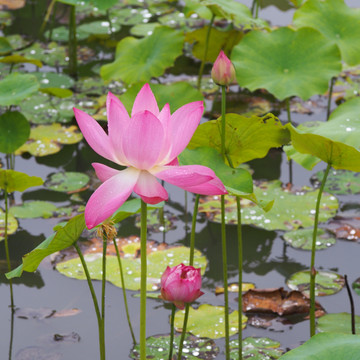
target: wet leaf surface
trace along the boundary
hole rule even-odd
[[[149,211],[147,216],[148,232],[167,232],[176,229],[176,225],[175,224],[179,219],[175,216],[168,212],[164,212],[163,209],[154,209],[156,210]],[[135,221],[135,225],[139,228],[141,227],[141,218],[138,214]],[[163,215],[161,217],[161,211]]]
[[[71,193],[82,191],[86,189],[88,184],[90,180],[89,176],[83,173],[77,172],[57,172],[59,173],[54,173],[48,176],[48,179],[44,182],[44,187],[51,189],[51,190],[64,192]]]
[[[283,235],[283,237],[286,243],[295,248],[306,250],[311,250],[312,246],[313,229],[298,229],[293,231],[287,232]],[[315,246],[316,250],[326,249],[336,243],[336,239],[332,233],[323,229],[318,229],[317,233],[316,244]]]
[[[343,288],[345,283],[344,278],[340,275],[332,272],[324,271],[318,271],[315,280],[315,296],[321,296],[332,295],[338,292]],[[301,271],[292,275],[286,282],[288,287],[293,290],[298,290],[302,292],[308,296],[309,294],[310,271]]]
[[[233,283],[228,285],[228,291],[238,293],[239,291],[239,284],[237,283]],[[256,286],[252,283],[242,283],[242,292],[248,291],[250,289],[254,289],[255,287]],[[216,287],[215,292],[216,295],[223,294],[224,292],[224,288],[222,287]]]
[[[337,238],[342,239],[353,241],[357,241],[360,237],[360,217],[341,216],[337,216],[326,225],[326,226],[330,231],[334,232]]]
[[[190,305],[188,322],[187,327],[187,331],[199,337],[207,337],[213,339],[225,337],[224,312],[224,307],[220,306],[214,306],[207,304],[201,304],[198,309],[194,309]],[[233,310],[229,315],[230,336],[236,334],[238,331],[238,312]],[[183,324],[185,310],[181,310],[176,312],[174,326],[177,331],[181,331]],[[247,316],[242,315],[242,328],[246,327]]]
[[[8,217],[8,226],[7,231],[8,235],[15,233],[18,227],[18,223],[16,219],[13,215],[9,214]],[[4,211],[0,208],[0,241],[4,239],[5,223],[5,215]]]
[[[360,277],[358,278],[353,282],[352,286],[353,290],[357,293],[356,294],[360,295]]]
[[[333,313],[324,315],[322,318],[318,319],[317,324],[317,330],[320,332],[330,332],[337,333],[352,334],[351,329],[351,314],[343,312],[345,313]],[[360,316],[355,315],[355,330],[358,335],[360,332]]]
[[[35,200],[33,201],[24,202],[22,205],[15,205],[10,208],[10,212],[14,217],[19,218],[27,219],[32,218],[50,218],[60,214],[61,212],[60,208],[59,208],[51,202],[45,201]]]

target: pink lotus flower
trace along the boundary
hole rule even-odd
[[[200,289],[201,287],[201,272],[200,268],[197,269],[192,266],[186,266],[181,263],[181,264],[171,268],[168,266],[162,276],[161,281],[161,296],[163,300],[170,301],[174,303],[178,309],[184,309],[186,303],[191,303],[204,294]]]
[[[85,213],[86,226],[90,229],[99,224],[113,214],[127,199],[133,191],[141,197],[147,204],[155,204],[168,199],[168,193],[156,178],[166,181],[183,189],[195,193],[207,195],[218,195],[227,193],[225,187],[212,170],[204,166],[195,165],[183,166],[178,166],[177,157],[186,147],[199,123],[203,112],[203,103],[199,101],[187,104],[178,109],[171,116],[169,104],[166,104],[160,112],[158,106],[149,85],[145,84],[136,97],[130,118],[124,106],[118,98],[109,92],[106,103],[108,122],[108,135],[93,118],[81,110],[74,108],[75,117],[82,132],[89,145],[101,156],[127,168],[120,171],[99,163],[92,163],[98,177],[103,183],[91,196],[86,206]]]
[[[214,82],[219,85],[226,86],[230,84],[235,78],[235,69],[233,65],[229,59],[222,50],[221,50],[214,64],[211,72],[211,76]]]

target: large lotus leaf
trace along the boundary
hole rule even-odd
[[[41,61],[36,59],[30,59],[17,54],[13,54],[15,55],[11,55],[0,58],[0,62],[3,63],[10,64],[29,63],[36,65],[37,67],[41,67],[43,66]],[[31,74],[34,75],[34,73]],[[1,53],[1,49],[0,51]]]
[[[266,359],[270,359],[274,360],[279,358],[284,352],[280,347],[280,343],[268,338],[264,338],[248,337],[243,339],[242,346],[242,359],[262,360]],[[230,343],[230,360],[239,360],[239,344],[238,340],[231,340]]]
[[[283,27],[268,33],[257,31],[252,31],[247,34],[238,45],[234,47],[231,57],[234,64],[239,85],[246,87],[252,91],[260,88],[264,88],[281,100],[293,96],[298,96],[305,100],[316,94],[323,94],[327,90],[330,79],[341,71],[341,59],[339,50],[336,45],[314,29],[305,28],[295,31],[289,28]]]
[[[203,19],[199,18],[196,14],[191,17],[184,16],[184,12],[180,11],[172,11],[158,18],[159,23],[163,25],[168,26],[172,28],[179,29],[183,30],[186,33],[204,25]],[[207,7],[202,7],[204,8],[208,11]],[[210,14],[211,19],[211,11]]]
[[[142,24],[138,24],[133,26],[130,30],[130,34],[134,36],[140,37],[144,37],[152,34],[155,28],[161,26],[159,23],[146,23]]]
[[[306,250],[312,250],[312,243],[313,229],[298,229],[293,231],[287,232],[283,235],[284,240],[291,246],[295,248]],[[335,244],[336,240],[335,236],[331,233],[323,229],[318,229],[317,233],[316,244],[316,250],[325,249]]]
[[[91,4],[97,8],[101,10],[106,10],[110,8],[115,5],[118,1],[116,0],[56,0],[58,1],[65,4],[79,6],[87,4]]]
[[[16,219],[13,215],[9,214],[8,215],[8,223],[7,232],[8,236],[10,234],[14,234],[18,227],[18,223]],[[5,213],[0,207],[0,241],[4,239],[5,229]]]
[[[309,154],[303,154],[299,152],[291,145],[287,145],[283,147],[283,148],[288,158],[290,158],[303,167],[308,170],[312,170],[313,167],[321,161],[316,157]],[[298,128],[301,128],[303,124],[300,124]]]
[[[272,147],[279,147],[289,142],[289,134],[276,117],[271,114],[261,117],[254,116],[248,117],[236,114],[226,114],[225,147],[227,155],[230,157],[234,167],[236,167],[242,163],[258,158],[265,157]],[[195,132],[188,146],[189,150],[199,147],[210,147],[214,148],[221,153],[221,138],[220,134],[221,124],[221,117],[216,120],[212,120],[200,125]]]
[[[265,201],[275,200],[271,211],[267,212],[245,199],[241,200],[242,208],[242,220],[243,224],[251,224],[269,230],[294,230],[300,227],[310,227],[314,224],[315,208],[318,194],[318,190],[314,191],[309,191],[306,189],[292,192],[286,189],[282,188],[280,181],[272,181],[263,183],[254,190],[255,195]],[[220,201],[216,198],[209,196],[202,200],[198,211],[207,213],[207,215],[212,221],[221,222],[221,214]],[[338,208],[338,200],[332,195],[327,195],[323,194],[320,206],[319,222],[324,222],[335,215]],[[226,224],[237,224],[237,207],[235,198],[226,196],[225,200],[226,212]]]
[[[41,201],[35,200],[33,201],[28,201],[21,205],[15,205],[10,208],[10,213],[17,218],[48,218],[52,217],[54,213],[58,210],[57,206],[50,202],[46,201]]]
[[[81,214],[74,217],[61,227],[53,234],[41,243],[33,250],[22,257],[22,264],[15,269],[5,275],[8,279],[16,277],[20,277],[23,271],[32,272],[36,270],[42,260],[47,256],[71,246],[80,236],[85,228],[84,214]]]
[[[82,138],[82,134],[78,130],[77,126],[73,125],[69,127],[64,127],[57,123],[49,125],[40,125],[31,129],[30,140],[16,151],[16,154],[20,154],[24,152],[28,152],[35,156],[44,156],[58,152],[61,148],[61,144],[74,144],[79,142]]]
[[[344,278],[340,275],[332,272],[322,271],[317,271],[315,282],[315,292],[316,296],[325,296],[334,294],[338,292],[343,288],[344,284]],[[310,283],[310,271],[301,271],[294,274],[286,281],[288,287],[293,290],[297,290],[302,292],[307,295],[309,295]]]
[[[207,304],[201,304],[198,309],[195,309],[190,306],[187,327],[187,331],[198,337],[205,337],[215,339],[225,337],[224,308],[223,306],[214,306]],[[229,328],[230,336],[236,334],[238,331],[238,311],[233,311],[229,316]],[[185,310],[176,311],[174,326],[177,331],[181,331],[183,324]],[[246,327],[247,316],[242,315],[242,328]]]
[[[69,76],[65,74],[61,73],[47,72],[33,72],[32,75],[36,76],[40,84],[40,88],[59,88],[66,89],[72,87],[75,83],[73,79]]]
[[[30,176],[24,173],[13,170],[6,170],[0,169],[0,188],[5,190],[9,193],[16,191],[22,192],[31,187],[35,186],[39,186],[43,184],[43,180],[39,177],[34,176]]]
[[[116,49],[116,58],[113,63],[102,66],[100,73],[103,79],[107,81],[109,80],[120,79],[128,84],[133,84],[139,82],[147,82],[153,77],[162,76],[166,69],[172,66],[176,58],[182,54],[183,43],[184,39],[182,33],[167,27],[159,27],[154,29],[153,34],[143,39],[138,39],[131,37],[126,37],[119,42]]]
[[[165,249],[163,250],[159,249],[148,254],[147,260],[147,291],[159,290],[161,277],[167,266],[174,266],[180,263],[188,264],[189,258],[189,248],[182,246]],[[141,262],[139,257],[128,256],[134,254],[140,247],[139,243],[130,243],[123,249],[127,254],[122,260],[122,266],[124,270],[125,283],[126,289],[133,290],[140,290],[141,268]],[[76,257],[67,261],[56,264],[57,270],[64,275],[73,278],[85,280],[86,276],[81,266],[80,258]],[[102,280],[102,253],[91,253],[84,256],[92,279]],[[121,287],[121,282],[118,264],[117,257],[112,255],[107,255],[107,280],[116,286]],[[200,266],[203,274],[207,265],[207,260],[199,251],[195,251],[194,265],[197,269]]]
[[[337,333],[352,334],[351,323],[352,322],[351,318],[351,314],[347,313],[330,313],[332,314],[327,314],[319,318],[317,324],[317,330],[320,332],[333,333]],[[360,316],[355,315],[355,330],[358,335],[360,332]]]
[[[186,334],[184,341],[183,354],[186,355],[186,360],[194,360],[198,359],[207,360],[212,360],[219,353],[219,349],[213,340],[206,338],[201,338],[188,334]],[[168,359],[170,343],[170,335],[159,335],[157,336],[152,336],[146,339],[146,359],[163,360]],[[135,359],[140,359],[140,345],[138,344],[131,350],[130,358]],[[174,342],[173,353],[178,353],[181,335],[174,335]]]
[[[355,97],[343,103],[334,110],[331,114],[329,118],[329,121],[338,120],[342,120],[346,122],[350,121],[346,119],[351,119],[351,121],[356,121],[357,124],[360,124],[360,115],[359,111],[360,103],[360,97]]]
[[[222,49],[224,51],[229,54],[235,45],[239,43],[243,36],[243,32],[237,30],[223,31],[213,28],[210,33],[207,56],[205,61],[214,62]],[[208,27],[203,27],[193,31],[186,34],[185,40],[190,43],[194,43],[192,50],[193,55],[197,58],[201,60],[203,59],[205,50],[206,42],[206,35],[208,31]]]
[[[28,139],[30,134],[30,125],[28,121],[25,116],[21,113],[17,111],[8,111],[1,115],[0,116],[0,152],[9,154],[12,153],[25,143]]]
[[[66,58],[67,56],[66,52],[65,47],[61,46],[56,42],[52,42],[47,45],[41,44],[39,42],[35,42],[31,47],[25,49],[22,54],[28,58],[36,59],[42,61],[42,62],[51,66],[66,66],[67,64]]]
[[[294,349],[284,355],[279,359],[284,360],[305,360],[314,359],[338,360],[360,360],[360,355],[359,351],[360,345],[360,337],[355,335],[349,335],[337,333],[320,333],[312,337],[305,343],[297,348]]]
[[[298,27],[311,27],[319,31],[327,37],[331,42],[335,42],[340,49],[343,60],[350,65],[355,65],[360,63],[360,9],[356,9],[348,7],[343,0],[308,0],[302,7],[295,12],[293,22]]]
[[[39,83],[35,76],[28,74],[12,73],[0,81],[0,105],[4,106],[9,105],[17,105],[23,100],[28,97],[39,89]]]
[[[119,9],[115,8],[110,10],[109,12],[112,23],[115,22],[120,23],[118,24],[129,26],[147,22],[150,17],[152,17],[151,13],[146,9],[132,8],[128,7],[126,8],[121,8]]]
[[[62,172],[60,173],[55,173],[48,177],[44,185],[46,187],[50,189],[55,191],[68,192],[73,192],[80,191],[88,184],[89,180],[89,176],[83,173],[77,172]]]
[[[167,85],[161,84],[151,84],[151,88],[157,100],[160,110],[166,103],[170,103],[170,109],[172,113],[182,106],[190,102],[197,101],[203,101],[204,99],[202,94],[197,90],[193,88],[190,84],[183,82],[178,82]],[[122,102],[130,114],[136,95],[144,84],[136,84],[119,97]]]

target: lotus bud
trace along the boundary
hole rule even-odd
[[[226,86],[230,84],[235,78],[235,69],[233,65],[229,59],[222,50],[221,50],[213,66],[211,73],[212,78],[215,83],[222,86]]]

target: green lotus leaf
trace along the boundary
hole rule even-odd
[[[159,23],[166,26],[177,29],[181,29],[186,33],[190,31],[195,28],[203,26],[203,20],[199,18],[199,17],[195,15],[191,17],[184,16],[184,12],[180,11],[173,11],[158,18]],[[211,11],[210,13],[210,20],[211,18]],[[205,6],[204,9],[208,10]]]
[[[281,357],[280,360],[302,360],[315,359],[338,360],[346,360],[350,359],[355,360],[360,360],[359,350],[360,344],[360,337],[355,335],[351,335],[331,333],[320,333],[312,337],[302,345],[297,348],[292,350]]]
[[[304,250],[312,250],[312,243],[313,229],[298,229],[293,231],[287,232],[283,235],[284,240],[292,247]],[[318,229],[317,233],[316,246],[315,244],[316,250],[326,249],[336,243],[336,237],[332,233],[327,231],[323,229]]]
[[[116,22],[122,25],[129,26],[135,25],[137,24],[144,23],[144,19],[146,20],[152,16],[148,10],[147,9],[131,8],[119,8],[121,9],[114,8],[109,11],[109,13],[112,23]]]
[[[3,189],[9,193],[16,191],[22,192],[29,188],[35,186],[39,186],[43,184],[43,180],[39,177],[35,176],[30,176],[24,173],[13,170],[6,170],[0,169],[0,188]]]
[[[7,234],[9,235],[15,233],[18,227],[18,223],[16,219],[13,215],[9,214],[8,215],[8,221]],[[0,241],[4,239],[5,229],[5,213],[0,207]]]
[[[61,99],[70,97],[74,94],[73,93],[71,90],[67,89],[55,88],[48,87],[46,88],[41,88],[40,91],[47,94],[61,98]]]
[[[317,330],[320,332],[333,333],[337,333],[352,334],[351,323],[352,323],[351,314],[343,312],[344,313],[336,313],[326,314],[317,320]],[[358,335],[360,332],[360,316],[355,315],[355,330]]]
[[[166,27],[159,27],[154,29],[153,34],[143,39],[136,39],[132,37],[126,37],[119,42],[116,49],[116,57],[114,63],[101,66],[100,74],[105,81],[119,79],[128,84],[133,84],[139,82],[147,82],[153,77],[162,76],[166,69],[172,66],[176,58],[182,54],[183,42],[183,35],[179,32]]]
[[[195,359],[209,360],[213,359],[219,353],[219,349],[213,340],[206,338],[201,338],[188,334],[185,337],[183,350],[187,360],[197,360]],[[156,360],[167,359],[169,354],[170,335],[159,335],[157,336],[152,336],[146,339],[146,358]],[[140,359],[140,345],[138,344],[131,350],[130,358],[135,359]],[[174,342],[173,353],[176,354],[178,353],[181,335],[174,335]]]
[[[56,205],[47,201],[43,201],[35,200],[26,202],[21,205],[15,205],[10,208],[10,213],[17,218],[22,218],[26,219],[33,218],[49,218],[53,217],[55,213],[59,211]]]
[[[360,118],[359,110],[360,104],[360,97],[355,97],[343,103],[339,106],[332,112],[330,116],[329,121],[340,121],[350,122],[346,119],[351,119],[350,121],[356,121],[357,124],[359,124]]]
[[[55,42],[51,42],[46,45],[38,43],[40,42],[35,42],[32,46],[23,50],[22,55],[28,58],[33,59],[37,59],[50,66],[66,66],[67,64],[66,59],[67,55],[65,47],[61,46]]]
[[[281,349],[279,349],[281,343],[268,338],[264,338],[248,337],[243,339],[242,348],[242,358],[245,359],[259,360],[268,359],[277,359],[285,352]],[[230,360],[239,360],[239,344],[238,340],[230,340]]]
[[[90,179],[88,175],[78,172],[62,172],[60,173],[55,173],[48,177],[48,178],[45,182],[44,186],[50,189],[55,191],[68,192],[72,192],[81,191],[88,183]]]
[[[16,54],[12,55],[11,55],[0,58],[0,62],[3,63],[10,64],[29,63],[36,65],[38,67],[42,67],[43,65],[41,61],[36,59],[30,59],[20,55]],[[34,75],[34,73],[31,74]],[[0,51],[1,53],[1,49]]]
[[[242,163],[258,158],[265,157],[272,147],[279,147],[289,142],[289,133],[275,116],[271,114],[261,117],[254,116],[248,117],[236,114],[226,114],[225,147],[226,153],[230,158],[235,168]],[[198,147],[210,147],[215,148],[220,154],[221,150],[221,138],[220,134],[221,124],[221,116],[216,120],[212,120],[200,125],[195,132],[188,146],[189,149],[194,149]]]
[[[57,88],[66,89],[74,86],[75,82],[74,81],[71,77],[67,75],[62,73],[46,72],[33,72],[32,75],[36,76],[40,84],[40,88]]]
[[[138,24],[133,26],[130,30],[130,34],[134,36],[143,37],[148,36],[152,34],[155,28],[161,26],[159,23],[147,23],[143,24]]]
[[[289,158],[293,160],[297,163],[302,166],[306,169],[311,171],[313,167],[320,162],[320,159],[316,157],[309,154],[304,154],[299,152],[291,145],[287,145],[283,147],[283,148],[288,158]],[[300,124],[298,127],[299,129],[302,128],[303,124]]]
[[[30,125],[28,121],[25,116],[21,113],[17,111],[9,111],[0,115],[0,152],[9,154],[12,153],[25,143],[28,139],[30,134]]]
[[[344,284],[344,278],[340,275],[332,272],[324,271],[317,271],[315,282],[315,296],[323,296],[332,295],[338,292],[343,288]],[[292,290],[297,290],[302,292],[307,295],[309,295],[310,283],[310,271],[301,271],[294,274],[286,281],[287,286]]]
[[[169,85],[155,84],[151,84],[151,88],[157,100],[158,105],[161,109],[166,103],[169,103],[171,108],[171,113],[175,112],[179,108],[184,105],[190,102],[197,101],[203,101],[204,98],[200,92],[192,87],[190,84],[183,82],[177,82]],[[128,90],[124,94],[119,97],[122,102],[130,114],[136,95],[144,84],[135,84]]]
[[[360,278],[358,278],[353,282],[352,286],[353,290],[357,293],[356,294],[360,295]]]
[[[315,207],[319,190],[313,191],[306,189],[292,192],[282,188],[280,181],[271,181],[262,183],[254,189],[254,194],[265,202],[275,199],[273,206],[270,211],[266,213],[263,209],[256,207],[253,203],[246,199],[241,199],[242,209],[242,220],[243,224],[251,224],[269,230],[295,230],[301,227],[308,227],[313,226],[315,213]],[[199,207],[199,212],[205,212],[211,221],[217,222],[221,223],[221,210],[219,198],[210,196],[203,199]],[[320,206],[319,222],[324,222],[335,215],[339,205],[337,199],[332,195],[327,195],[323,194]],[[237,207],[235,197],[225,196],[226,218],[226,224],[237,224]]]
[[[80,236],[85,228],[84,214],[81,214],[74,217],[60,227],[58,227],[56,233],[50,236],[29,253],[24,255],[22,259],[22,264],[10,272],[6,273],[6,277],[9,279],[16,277],[20,277],[23,271],[32,272],[36,270],[42,260],[47,256],[71,246]]]
[[[311,27],[319,31],[328,38],[330,42],[335,42],[340,49],[342,58],[348,65],[355,65],[360,63],[360,9],[356,9],[348,7],[343,0],[308,0],[302,7],[295,12],[293,21],[295,26],[300,27]]]
[[[223,31],[213,28],[210,33],[207,55],[205,61],[214,62],[222,49],[225,53],[230,53],[232,49],[235,45],[239,43],[243,36],[243,32],[237,30]],[[193,31],[186,34],[185,40],[190,43],[194,43],[192,50],[193,55],[197,58],[201,60],[203,59],[206,45],[206,35],[208,31],[208,27],[203,27]]]
[[[5,37],[1,36],[0,39],[0,54],[5,54],[11,52],[13,49],[11,45],[7,39]]]
[[[9,105],[17,105],[23,100],[28,97],[39,89],[39,83],[35,76],[28,74],[12,73],[0,81],[0,105],[4,106]]]
[[[305,100],[316,94],[322,94],[326,92],[329,81],[332,77],[338,75],[341,70],[341,59],[339,50],[335,44],[327,39],[315,29],[305,28],[295,31],[289,28],[283,27],[269,33],[258,31],[252,31],[247,34],[238,45],[234,47],[231,57],[236,70],[236,74],[239,85],[246,87],[252,91],[262,88],[267,90],[281,100],[294,96],[298,96]]]
[[[154,252],[149,253],[147,259],[147,291],[152,291],[159,290],[161,277],[167,266],[174,266],[180,263],[189,264],[189,248],[182,246],[178,246],[162,250],[160,249]],[[122,260],[122,268],[124,269],[125,285],[127,290],[140,290],[141,266],[140,258],[128,255],[135,254],[139,247],[139,243],[127,244],[126,249],[122,249],[126,255]],[[78,279],[85,280],[86,277],[81,265],[79,257],[57,264],[56,269],[65,276]],[[102,253],[93,253],[84,255],[92,279],[102,280]],[[107,255],[107,273],[106,271],[107,280],[116,286],[121,287],[121,283],[117,257],[111,255]],[[200,251],[195,250],[194,267],[201,267],[202,273],[204,273],[207,265],[207,261]]]
[[[61,148],[61,144],[73,144],[77,143],[82,140],[82,134],[78,130],[77,126],[73,125],[69,127],[64,127],[57,123],[49,125],[40,125],[31,129],[30,140],[16,151],[16,154],[27,152],[35,156],[44,156],[58,152]]]
[[[198,337],[205,337],[215,339],[225,337],[224,310],[224,306],[214,306],[207,304],[201,304],[198,309],[195,309],[190,306],[189,311],[189,315],[187,327],[187,331]],[[234,311],[229,314],[229,330],[230,336],[236,334],[238,331],[238,311]],[[180,310],[175,313],[175,319],[174,326],[177,331],[181,331],[183,324],[185,310]],[[247,317],[242,314],[242,328],[246,328]]]

